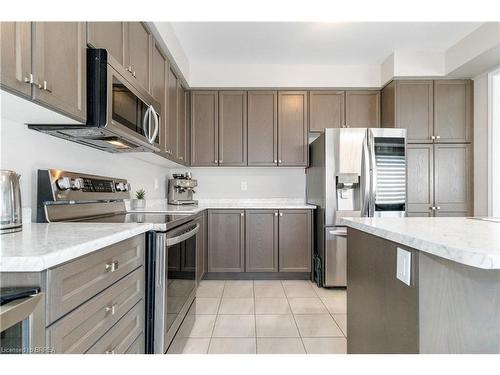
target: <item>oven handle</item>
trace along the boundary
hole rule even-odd
[[[169,238],[167,238],[166,243],[167,247],[175,245],[184,241],[192,237],[198,233],[200,225],[196,224],[193,228],[187,232],[183,233],[180,235],[175,237]]]
[[[15,300],[7,304],[3,305],[0,311],[0,332],[2,332],[16,324],[22,321],[31,315],[34,311],[37,305],[42,299],[43,293],[38,293],[22,299]]]

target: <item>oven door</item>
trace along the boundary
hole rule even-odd
[[[45,341],[45,334],[43,293],[39,293],[27,297],[16,299],[6,304],[0,306],[0,354],[19,354],[42,353],[50,353],[52,349],[44,347]]]
[[[156,245],[154,314],[153,343],[154,353],[161,354],[165,353],[188,310],[194,298],[196,287],[196,272],[197,234],[199,230],[199,223],[190,222],[163,234],[158,234]]]
[[[160,109],[159,105],[145,90],[132,84],[109,63],[107,66],[107,122],[106,129],[120,136],[140,144],[154,151],[160,151]]]

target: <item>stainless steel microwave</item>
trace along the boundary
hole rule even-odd
[[[143,152],[160,151],[160,118],[161,108],[159,103],[104,49],[87,48],[87,123],[80,125],[29,125],[30,128],[55,136],[109,152]]]

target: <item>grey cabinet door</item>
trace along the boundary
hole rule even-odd
[[[179,83],[176,75],[171,68],[168,71],[167,83],[168,107],[168,115],[166,139],[165,143],[166,145],[166,152],[169,158],[175,159],[177,156],[178,130],[179,126]]]
[[[311,210],[279,210],[279,272],[311,272],[312,237],[312,233]]]
[[[191,166],[214,166],[218,165],[218,153],[217,149],[218,129],[218,95],[217,91],[193,91],[191,94]]]
[[[471,142],[472,138],[472,118],[473,114],[472,107],[472,84],[470,80],[438,80],[434,82],[434,134],[436,137],[436,142],[455,142],[460,143]]]
[[[433,81],[417,80],[412,81],[397,81],[396,86],[396,101],[397,105],[396,112],[396,127],[399,128],[407,129],[407,141],[410,143],[421,143],[432,142],[431,137],[433,134]]]
[[[150,76],[151,42],[150,33],[142,22],[127,22],[125,25],[125,66],[129,71],[146,90],[150,90]]]
[[[435,174],[435,204],[437,211],[448,212],[456,212],[472,214],[472,177],[471,154],[472,150],[470,144],[434,144]]]
[[[381,91],[381,127],[386,128],[396,128],[396,81],[392,81],[384,87]]]
[[[178,109],[178,119],[179,117],[178,126],[178,135],[177,150],[176,161],[181,164],[186,164],[187,157],[186,154],[187,146],[186,142],[187,132],[187,114],[186,116],[187,108],[187,99],[186,101],[187,94],[186,90],[180,85],[178,87],[178,100],[179,104]]]
[[[248,108],[247,123],[248,166],[276,166],[278,161],[277,150],[278,139],[277,91],[248,91]]]
[[[245,232],[245,272],[278,272],[278,210],[246,210],[246,214],[245,223],[246,227]]]
[[[309,132],[322,132],[326,128],[342,128],[345,124],[345,108],[344,99],[345,95],[344,91],[309,91]]]
[[[124,22],[87,22],[87,44],[95,48],[103,48],[107,50],[119,63],[123,65],[124,59],[124,46],[125,42],[124,37]]]
[[[165,151],[166,147],[167,129],[167,104],[166,100],[167,96],[166,89],[166,80],[168,65],[167,60],[160,48],[160,47],[155,41],[153,44],[151,74],[151,93],[156,100],[161,104],[161,111],[160,115],[161,119],[160,126],[160,146],[162,151]]]
[[[31,22],[0,22],[0,53],[1,57],[0,82],[2,88],[6,88],[20,94],[27,96],[31,96],[30,74],[32,73],[31,58]]]
[[[308,162],[308,126],[307,121],[308,117],[307,98],[307,91],[280,91],[278,94],[278,164],[281,166],[307,166]]]
[[[232,166],[243,166],[247,164],[247,95],[246,91],[219,91],[219,118],[218,143],[219,165]]]
[[[42,87],[35,89],[35,100],[82,122],[86,122],[86,28],[84,22],[35,22],[35,43],[34,52],[35,70],[34,74]]]
[[[244,272],[245,268],[245,241],[244,237],[245,225],[245,221],[244,210],[208,210],[208,272]]]
[[[346,127],[380,127],[380,91],[371,90],[364,90],[362,91],[346,91],[345,96],[345,111]]]
[[[412,213],[416,212],[420,213],[431,212],[431,208],[434,204],[434,153],[432,144],[408,144],[407,147],[407,209],[408,213]]]

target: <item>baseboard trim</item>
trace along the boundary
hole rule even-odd
[[[206,280],[312,280],[311,273],[309,272],[209,272],[204,274],[203,279]]]

